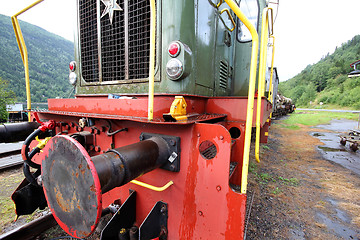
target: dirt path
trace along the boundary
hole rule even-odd
[[[325,160],[316,149],[316,145],[323,145],[318,139],[308,134],[315,130],[302,125],[300,130],[285,129],[275,122],[270,128],[269,143],[262,147],[261,162],[257,164],[253,158],[250,167],[248,198],[248,206],[252,205],[250,218],[248,222],[246,239],[360,239],[360,177],[349,170],[335,163]],[[253,201],[251,205],[252,195]]]

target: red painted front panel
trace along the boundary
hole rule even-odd
[[[76,113],[68,116],[62,116],[57,113],[39,113],[39,117],[44,120],[51,119],[60,122],[73,123],[71,127],[57,127],[56,133],[71,134],[76,132],[77,121],[83,116],[79,113],[98,113],[94,119],[95,125],[91,127],[86,127],[81,131],[91,132],[94,127],[99,130],[93,137],[91,150],[89,152],[90,156],[100,154],[113,147],[116,148],[138,142],[140,134],[144,132],[177,136],[181,137],[181,167],[180,172],[176,173],[160,169],[155,170],[142,176],[138,180],[156,186],[162,186],[172,180],[175,184],[163,192],[156,192],[131,183],[111,191],[103,195],[103,207],[106,207],[120,197],[122,204],[129,195],[129,189],[137,190],[137,225],[140,225],[157,201],[165,201],[168,205],[168,239],[243,239],[246,203],[246,195],[235,192],[229,186],[229,181],[233,184],[241,185],[241,178],[247,99],[235,97],[213,98],[208,99],[192,96],[187,96],[187,112],[206,113],[227,114],[226,120],[216,124],[199,123],[177,124],[156,124],[156,122],[123,120],[111,119],[112,131],[128,127],[128,131],[118,133],[112,137],[107,136],[109,122],[103,118],[112,118],[105,115],[120,115],[147,118],[147,98],[141,97],[134,99],[81,98],[75,99],[55,99],[49,100],[49,111]],[[175,96],[155,96],[154,116],[161,118],[163,113],[168,113]],[[208,160],[201,156],[199,150],[200,144],[207,140],[213,142],[217,149],[217,155],[212,159]],[[262,110],[262,126],[272,110],[264,98]],[[230,181],[229,179],[229,169],[230,161],[239,163]],[[241,135],[237,138],[231,138],[229,131],[232,127],[238,128]],[[35,157],[39,163],[43,159],[41,155]]]
[[[156,202],[161,200],[167,203],[169,212],[168,227],[169,239],[242,239],[244,226],[246,195],[237,193],[230,189],[229,184],[229,171],[231,138],[227,130],[222,125],[206,124],[197,124],[172,131],[145,126],[148,132],[152,132],[181,136],[181,169],[179,173],[174,173],[159,169],[146,174],[138,179],[139,180],[157,186],[162,186],[171,180],[175,184],[163,192],[156,192],[130,183],[120,188],[117,188],[103,196],[104,208],[119,196],[123,202],[129,194],[129,189],[137,190],[137,223],[139,226]],[[214,159],[207,160],[202,157],[199,152],[199,145],[206,140],[210,140],[216,145],[218,153]]]

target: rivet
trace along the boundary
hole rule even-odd
[[[221,189],[221,186],[219,184],[216,188],[218,192],[219,191],[220,193]]]
[[[198,212],[199,216],[203,216],[203,212],[201,211]]]
[[[220,140],[223,140],[225,138],[222,136],[220,136]]]

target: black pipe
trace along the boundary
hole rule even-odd
[[[0,125],[0,143],[9,143],[14,142],[21,141],[25,140],[28,136],[30,134],[36,129],[40,126],[40,124],[36,122],[22,122],[24,123],[20,123],[4,124]]]
[[[170,152],[169,147],[165,140],[159,137],[152,137],[150,139],[126,146],[111,150],[106,153],[92,157],[92,160],[94,164],[100,180],[101,188],[103,193],[107,192],[116,187],[121,186],[140,176],[157,168],[164,164],[170,156]]]
[[[25,162],[24,161],[23,168],[23,172],[26,179],[27,180],[33,185],[35,186],[39,186],[36,180],[36,176],[37,178],[40,174],[35,175],[35,174],[33,175],[30,171],[30,169],[29,165]],[[39,171],[38,169],[37,172]]]
[[[38,169],[42,166],[38,164],[31,161],[31,159],[36,153],[40,152],[40,149],[36,147],[36,148],[29,153],[29,147],[32,141],[36,139],[37,136],[43,132],[41,129],[37,129],[29,135],[26,139],[23,144],[22,156],[24,161],[30,166],[34,168]]]

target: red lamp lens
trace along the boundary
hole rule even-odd
[[[168,51],[170,55],[170,56],[175,57],[179,54],[180,50],[180,45],[176,42],[174,42],[170,44],[168,50]]]
[[[71,63],[70,61],[69,68],[71,71],[75,71],[76,65],[75,61],[72,61]]]

